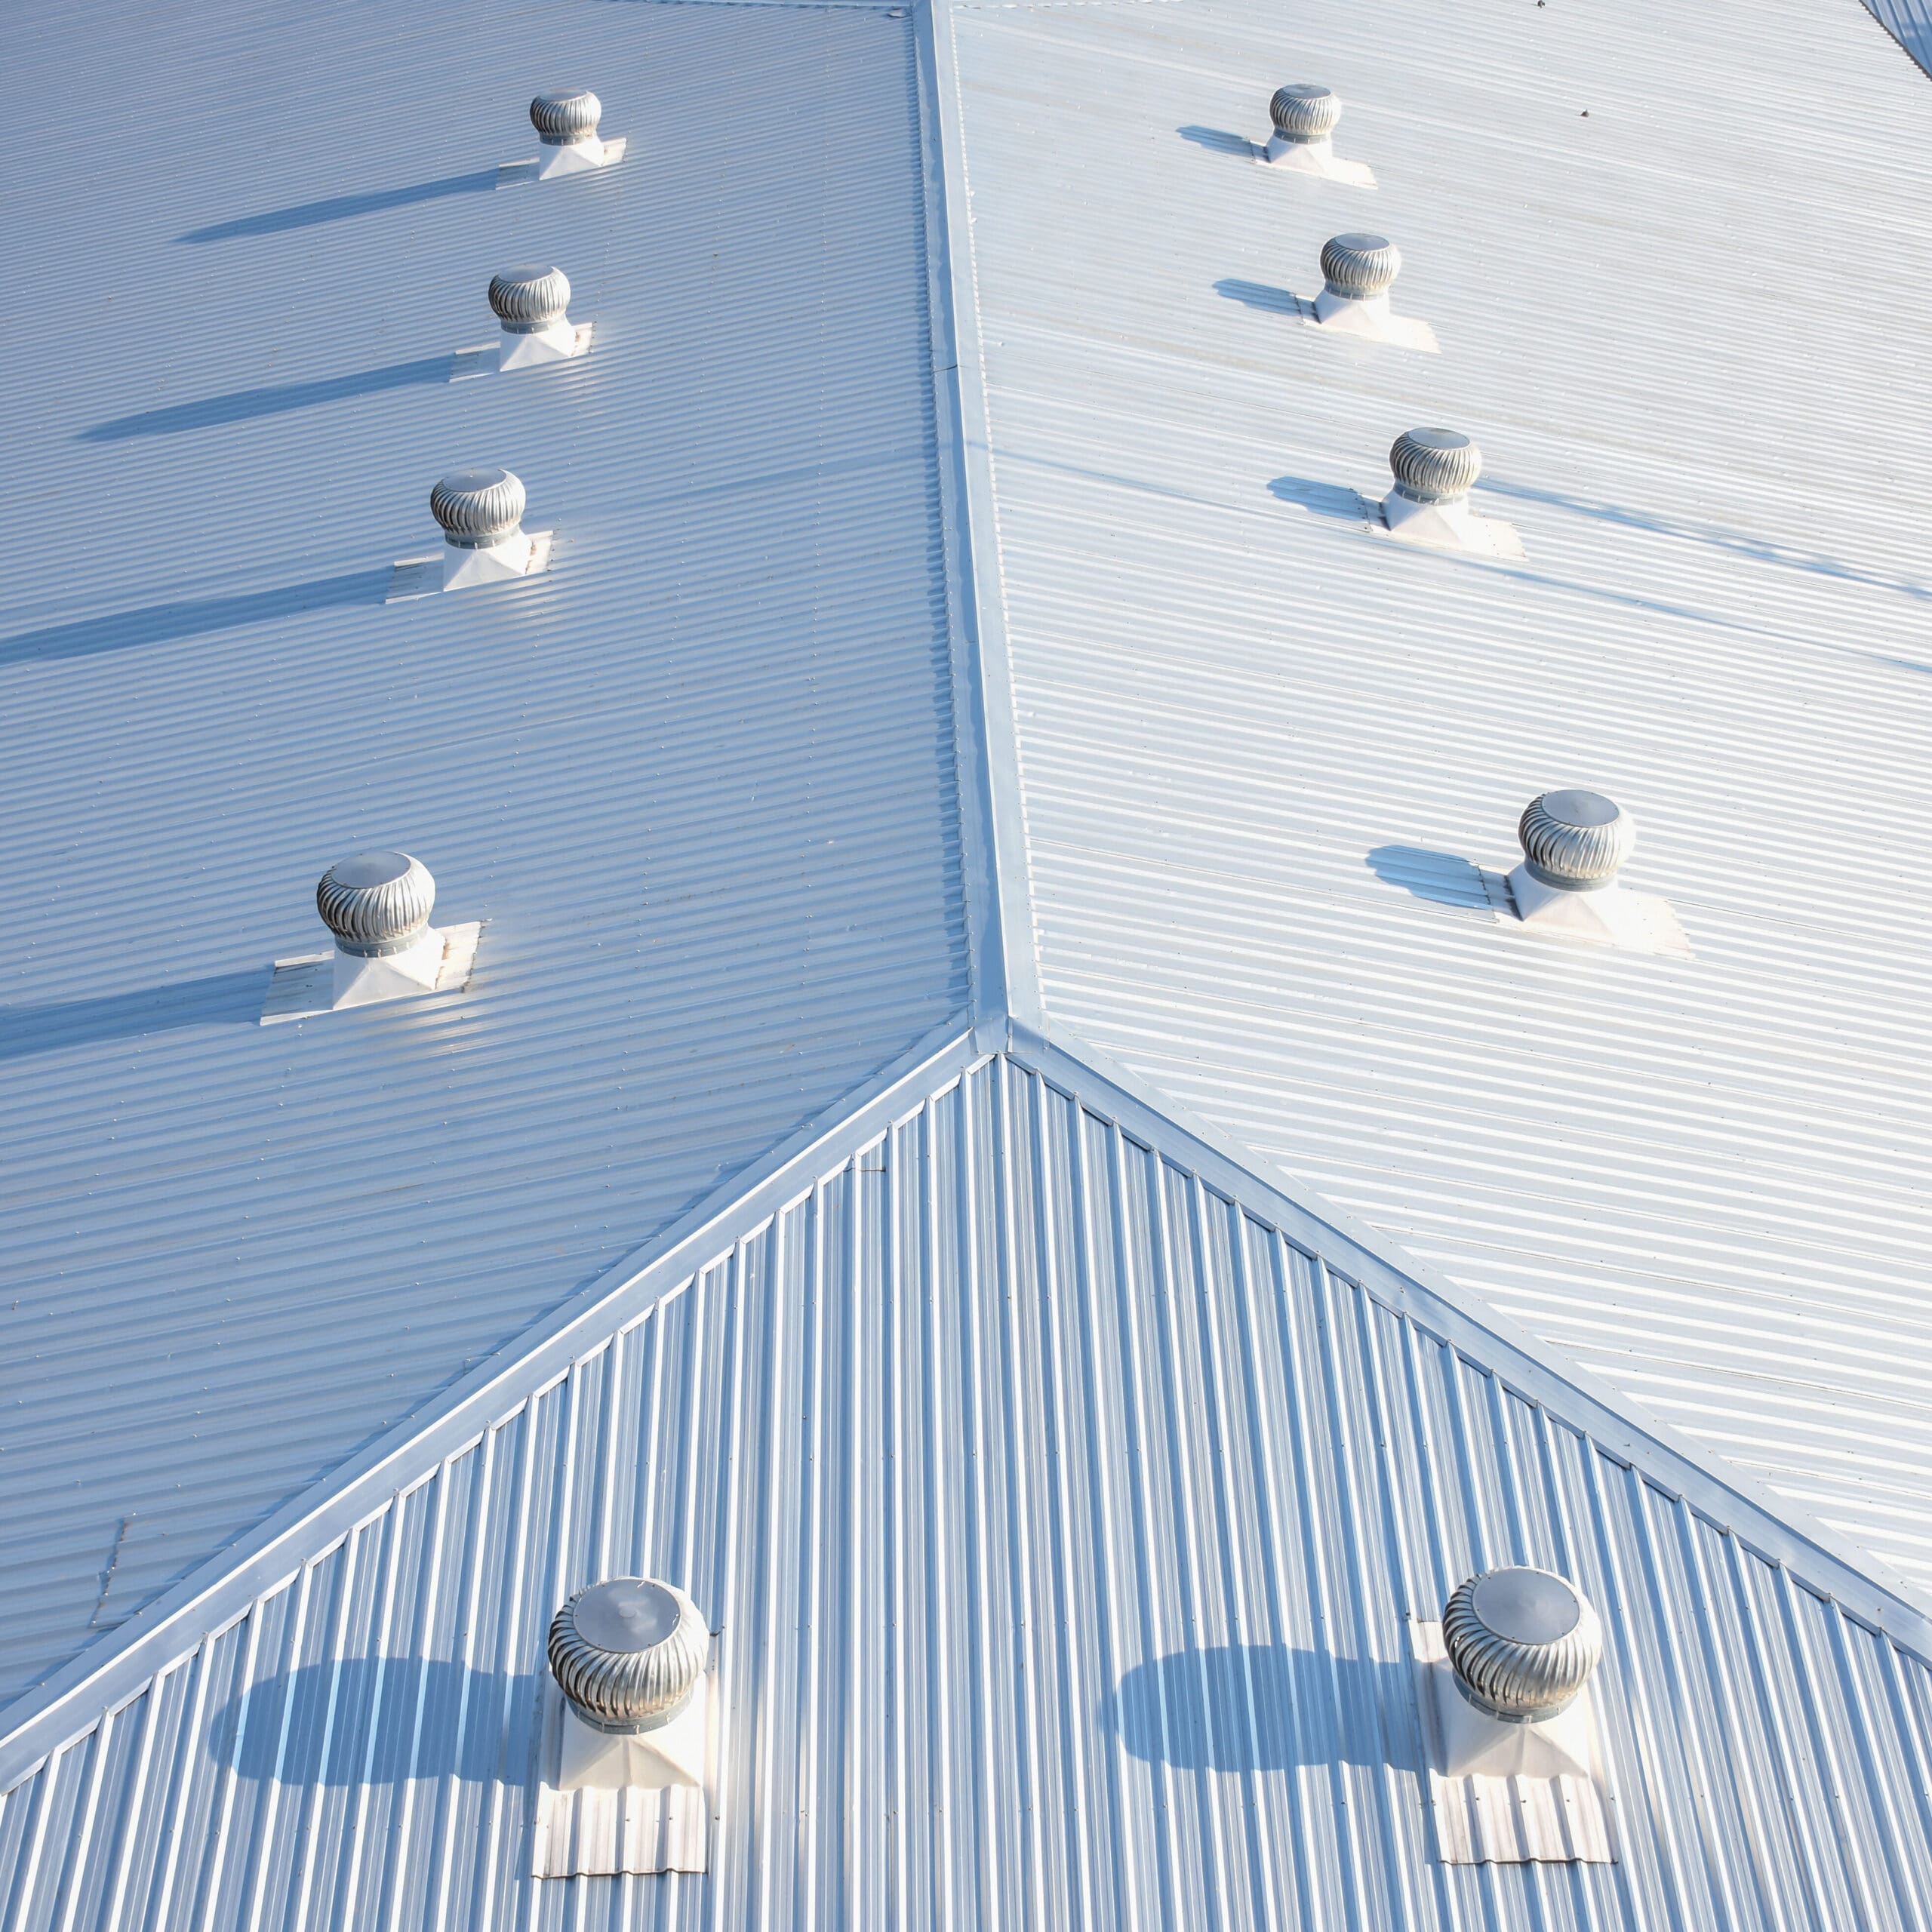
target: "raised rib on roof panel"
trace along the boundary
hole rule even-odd
[[[1932,72],[1932,8],[1925,0],[1866,0],[1866,3],[1878,21],[1897,38],[1902,48],[1929,72]]]
[[[1434,1328],[1424,1296],[1404,1313],[1247,1204],[1022,1064],[982,1061],[884,1132],[866,1127],[780,1211],[579,1352],[562,1377],[533,1369],[478,1433],[404,1487],[0,1799],[0,1924],[5,1927],[703,1924],[1530,1927],[1918,1925],[1932,1909],[1924,1774],[1932,1719],[1925,1668]],[[1605,1619],[1601,1687],[1622,1855],[1602,1866],[1444,1866],[1433,1854],[1407,1630],[1476,1566],[1536,1560],[1576,1575]],[[528,1872],[531,1730],[548,1616],[586,1580],[629,1570],[683,1580],[720,1632],[724,1771],[706,1876],[540,1883]]]
[[[1926,753],[1932,708],[1925,386],[1932,90],[1849,2],[1617,8],[1307,5],[1199,0],[1185,7],[961,10],[954,15],[996,512],[1046,1018],[1361,1217],[1897,1567],[1931,1579],[1932,1430],[1923,1395],[1932,1327],[1919,1279],[1932,1229]],[[1630,881],[1673,900],[1697,954],[1690,961],[1600,952],[1491,922],[1481,872],[1507,871],[1521,806],[1560,783],[1601,786],[1641,827]],[[1518,526],[1527,556],[1510,565],[1416,552],[1361,530],[1357,495],[1380,496],[1395,433],[1435,422],[1468,430],[1487,454],[1480,507]],[[1326,337],[1286,311],[1318,288],[1322,238],[1367,226],[1402,248],[1396,306],[1435,325],[1439,356]],[[1346,102],[1338,145],[1376,168],[1375,192],[1269,172],[1236,150],[1287,78],[1325,82]]]
[[[16,465],[0,646],[0,755],[8,805],[8,949],[0,966],[0,1462],[10,1531],[0,1583],[0,1699],[33,1683],[961,1010],[967,995],[912,31],[881,10],[494,5],[369,11],[231,4],[211,9],[36,10],[8,23],[16,106],[4,134],[17,310],[34,331],[0,381],[0,434]],[[262,1029],[270,961],[326,945],[311,894],[328,863],[370,843],[402,844],[435,873],[440,919],[488,921],[469,992]],[[528,528],[558,533],[553,574],[507,590],[384,605],[392,561],[437,548],[426,498],[439,472],[477,460],[508,463],[529,488]],[[451,383],[451,352],[495,334],[484,294],[494,269],[532,258],[564,266],[593,353],[553,371]],[[497,165],[537,151],[525,103],[558,76],[589,78],[630,152],[608,176],[498,190]]]

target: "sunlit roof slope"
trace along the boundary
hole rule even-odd
[[[466,3],[458,6],[13,10],[4,158],[14,291],[0,414],[11,480],[0,687],[8,878],[0,1008],[0,1472],[8,1506],[0,1585],[0,1702],[105,1632],[964,1008],[966,987],[912,30],[881,9]],[[435,872],[439,919],[487,921],[469,992],[263,1028],[271,961],[327,945],[312,899],[324,867],[371,844],[405,846]],[[386,605],[392,561],[438,547],[426,499],[439,472],[475,462],[507,464],[528,486],[528,527],[557,533],[552,574],[502,589]],[[565,269],[592,352],[551,371],[452,382],[451,352],[495,337],[485,292],[493,270],[532,258]],[[583,79],[600,91],[622,166],[574,183],[499,186],[499,166],[537,152],[525,107],[538,87]]]
[[[1035,1014],[1314,1187],[1894,1566],[1932,1579],[1932,1308],[1922,1278],[1932,1234],[1932,897],[1926,748],[1932,739],[1932,408],[1923,374],[1932,346],[1932,86],[1854,0],[1632,3],[1189,0],[1189,5],[959,9],[955,33],[998,540],[1039,969]],[[1607,790],[1639,824],[1630,882],[1672,902],[1695,958],[1644,957],[1534,937],[1492,912],[1524,804],[1564,783]],[[1515,525],[1525,557],[1497,561],[1409,549],[1366,527],[1397,432],[1421,423],[1466,430],[1487,455],[1478,506]],[[1301,321],[1325,237],[1365,228],[1401,248],[1395,307],[1432,325],[1439,355],[1335,337]],[[1374,168],[1372,190],[1257,165],[1271,89],[1291,79],[1325,83],[1345,102],[1337,151]]]
[[[986,1059],[962,1046],[858,1112],[711,1233],[531,1350],[288,1536],[269,1567],[137,1657],[0,1770],[0,1921],[8,1927],[392,1926],[1201,1926],[1918,1927],[1932,1915],[1925,1787],[1932,1698],[1918,1619],[1904,1644],[1818,1592],[1834,1567],[1435,1294],[1054,1055]],[[1601,1696],[1620,1846],[1614,1864],[1444,1864],[1435,1852],[1410,1631],[1474,1567],[1509,1560],[1555,1564],[1580,1580],[1605,1621]],[[627,1569],[683,1579],[718,1632],[716,1808],[703,1875],[533,1880],[531,1748],[551,1611],[585,1580]]]

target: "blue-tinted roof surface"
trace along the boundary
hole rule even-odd
[[[1829,1567],[1733,1497],[1690,1500],[1669,1459],[1422,1287],[1068,1066],[998,1055],[909,1081],[801,1161],[738,1230],[628,1284],[286,1541],[274,1566],[116,1677],[112,1694],[0,1752],[0,1927],[503,1927],[1035,1926],[1600,1932],[1635,1927],[1919,1928],[1932,1911],[1924,1767],[1932,1749],[1932,1673],[1921,1654],[1823,1593]],[[1472,1570],[1521,1561],[1577,1577],[1605,1623],[1598,1697],[1619,1838],[1615,1863],[1445,1863],[1439,1853],[1411,1649]],[[589,1579],[633,1571],[680,1580],[718,1630],[715,1804],[703,1874],[533,1879],[533,1745],[552,1611]]]
[[[1909,142],[1932,94],[1853,0],[1595,10],[1512,0],[999,5],[598,4],[300,17],[224,0],[216,17],[35,12],[8,25],[22,117],[11,157],[44,334],[0,374],[0,441],[26,464],[0,642],[0,748],[14,863],[0,999],[0,1932],[161,1927],[983,1925],[1898,1927],[1932,1917],[1932,1623],[1884,1561],[1918,1561],[1927,1434],[1913,1238],[1925,1205],[1917,767],[1913,316],[1832,281],[1777,301],[1840,238],[1882,233],[1903,291],[1924,278]],[[705,1871],[612,1878],[540,1825],[534,1754],[547,1620],[579,1583],[641,1569],[688,1586],[718,1636]],[[1600,1790],[1437,1786],[1411,1664],[1459,1579],[1523,1560],[1574,1577],[1604,1620]],[[1671,893],[1696,958],[1591,954],[1503,926],[1475,861],[1558,756],[1638,807],[1641,883]],[[466,990],[264,1029],[269,961],[322,944],[309,895],[330,860],[380,842],[431,863],[445,922],[486,921]],[[1393,546],[1360,526],[1393,428],[1467,412],[1531,553],[1515,572]],[[501,462],[524,476],[555,570],[492,594],[386,603],[392,559],[435,549],[424,498],[441,471]],[[1401,361],[1303,330],[1290,310],[1323,234],[1373,221],[1411,251],[1397,306],[1438,325],[1442,355]],[[493,268],[552,260],[571,275],[591,356],[536,375],[454,380]],[[1332,82],[1375,193],[1259,169],[1244,146],[1278,81]],[[626,162],[568,185],[522,179],[532,91],[590,82]],[[1829,144],[1792,137],[1822,93],[1847,125]],[[1572,1832],[1607,1818],[1614,1863],[1571,1862]],[[583,1875],[537,1880],[534,1831]]]
[[[879,10],[481,3],[457,7],[14,9],[6,29],[13,105],[3,136],[18,329],[0,383],[11,555],[0,617],[0,765],[11,829],[0,1001],[0,1439],[8,1561],[0,1570],[0,1700],[103,1632],[963,1008],[967,992],[912,28]],[[311,894],[329,863],[378,843],[414,851],[436,875],[438,921],[488,921],[468,993],[262,1028],[270,961],[326,946]],[[426,493],[444,469],[502,463],[528,486],[527,527],[558,534],[553,572],[500,590],[385,605],[392,561],[437,549]],[[562,266],[594,352],[552,371],[451,382],[451,351],[494,339],[488,276],[526,260]],[[594,85],[627,158],[588,180],[498,188],[498,165],[535,154],[529,97],[558,81]]]

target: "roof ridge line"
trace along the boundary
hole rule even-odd
[[[968,911],[968,945],[976,1022],[997,1029],[1013,1016],[1031,1025],[1044,1023],[1008,629],[1004,578],[995,502],[991,431],[971,231],[970,194],[949,0],[916,0],[912,20],[921,137],[935,420],[948,586],[955,756],[962,832],[961,863]]]
[[[1009,1055],[1078,1100],[1112,1115],[1121,1128],[1240,1201],[1260,1188],[1286,1234],[1312,1226],[1321,1236],[1304,1242],[1326,1260],[1337,1242],[1355,1253],[1349,1262],[1364,1291],[1397,1312],[1411,1316],[1644,1476],[1856,1620],[1932,1665],[1932,1612],[1912,1584],[1746,1472],[1676,1430],[1381,1234],[1360,1223],[1057,1022],[1049,1032],[1014,1023]]]
[[[718,1252],[755,1230],[820,1176],[989,1056],[977,1032],[955,1022],[933,1031],[544,1317],[520,1332],[428,1404],[362,1448],[0,1711],[0,1795],[140,1689],[163,1664],[216,1635],[273,1585],[321,1555],[350,1528],[406,1486],[432,1449],[439,1461],[460,1451],[484,1428],[612,1328],[681,1285]]]

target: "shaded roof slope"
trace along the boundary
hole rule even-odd
[[[486,4],[453,8],[38,10],[8,22],[17,107],[4,134],[19,312],[38,319],[0,383],[0,433],[17,466],[0,668],[0,755],[11,808],[7,956],[0,969],[0,1469],[8,1497],[8,1561],[0,1577],[0,1700],[21,1690],[549,1310],[964,1007],[967,995],[917,110],[910,28],[877,11]],[[267,1029],[256,1025],[272,958],[315,949],[315,878],[345,853],[394,842],[420,854],[439,880],[438,918],[488,921],[469,992]],[[552,574],[503,591],[385,605],[391,561],[437,547],[425,500],[440,472],[475,460],[506,463],[528,483],[531,526],[559,534]],[[596,343],[586,361],[518,377],[451,382],[451,351],[494,336],[484,290],[494,269],[532,257],[564,266]],[[558,77],[592,80],[631,153],[612,173],[561,186],[497,188],[497,165],[535,152],[525,103]],[[772,99],[786,100],[782,162],[754,132]]]
[[[1925,0],[1865,0],[1872,14],[1899,42],[1902,48],[1924,68],[1932,72],[1932,8]]]
[[[996,525],[1044,1028],[1091,1047],[1351,1211],[1897,1568],[1932,1578],[1932,1309],[1919,1284],[1932,1227],[1932,1017],[1921,995],[1932,928],[1924,750],[1932,722],[1927,395],[1932,88],[1850,0],[1592,7],[1331,1],[1197,0],[1185,7],[961,9],[954,15]],[[1697,957],[1646,959],[1531,937],[1489,911],[1524,804],[1558,783],[1602,786],[1642,828],[1632,880],[1674,900]],[[1362,527],[1397,432],[1434,422],[1467,429],[1487,453],[1482,506],[1519,527],[1527,558],[1512,565],[1411,551]],[[1298,320],[1326,235],[1366,226],[1404,251],[1395,306],[1434,325],[1439,356],[1327,337]],[[1377,170],[1374,192],[1267,171],[1246,154],[1277,82],[1326,82],[1346,102],[1337,147]]]
[[[1670,1486],[1671,1462],[1441,1299],[1050,1054],[1051,1072],[965,1048],[963,1068],[926,1068],[831,1135],[687,1260],[653,1269],[505,1374],[308,1537],[272,1583],[232,1602],[216,1633],[157,1660],[0,1802],[0,1924],[39,1925],[716,1924],[1529,1926],[1921,1924],[1932,1910],[1924,1771],[1932,1743],[1932,1680],[1924,1663],[1814,1590],[1816,1554],[1728,1533]],[[1575,1574],[1604,1614],[1604,1706],[1623,1853],[1613,1866],[1444,1866],[1432,1857],[1407,1632],[1473,1567],[1515,1559]],[[550,1611],[587,1578],[638,1569],[685,1579],[719,1629],[722,1772],[706,1875],[539,1884],[528,1872],[531,1729]]]

